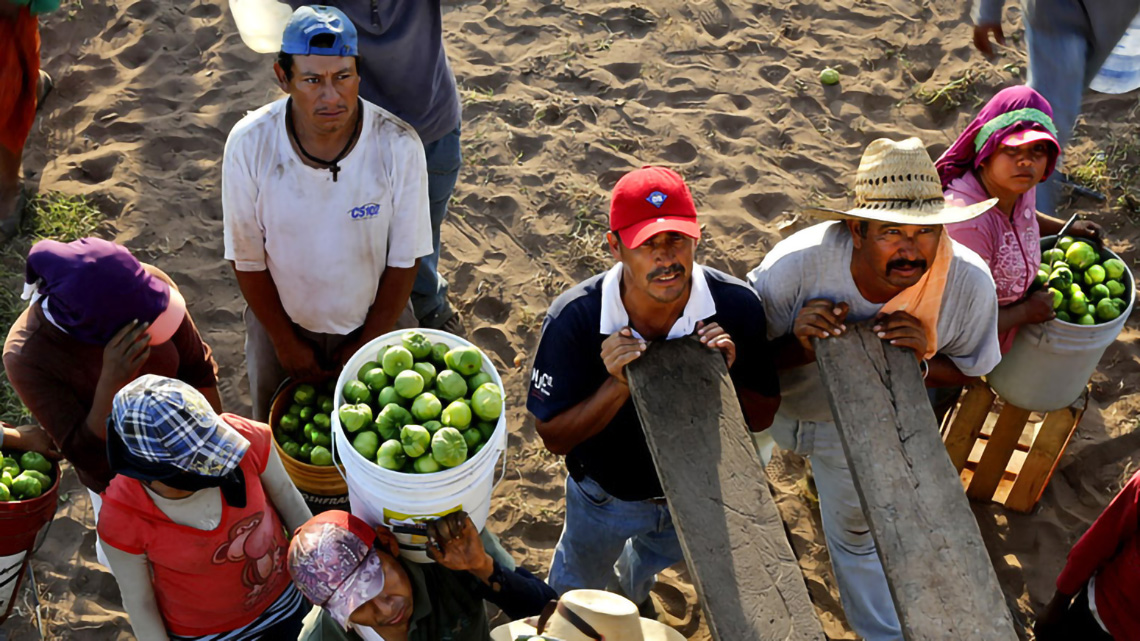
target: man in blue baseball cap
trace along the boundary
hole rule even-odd
[[[421,259],[433,251],[424,147],[412,126],[360,97],[359,53],[356,27],[338,8],[303,5],[295,11],[285,29],[275,71],[279,85],[289,95],[245,116],[231,131],[225,148],[223,167],[223,206],[225,258],[231,261],[246,303],[246,354],[254,419],[266,421],[272,394],[286,377],[314,377],[338,370],[365,343],[387,332],[416,325],[409,300]]]

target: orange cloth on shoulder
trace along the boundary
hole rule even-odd
[[[37,87],[40,67],[40,39],[38,29],[38,20],[27,7],[22,7],[13,19],[0,19],[0,145],[15,153],[21,152],[31,130],[36,114]]]
[[[903,311],[917,318],[923,327],[927,342],[927,351],[923,357],[927,360],[937,354],[938,344],[937,327],[945,288],[953,255],[952,240],[943,228],[933,262],[916,284],[902,291],[884,305],[881,311],[885,314],[890,314],[896,311]]]

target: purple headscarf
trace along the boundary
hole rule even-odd
[[[48,298],[47,309],[53,322],[75,339],[91,344],[104,345],[130,321],[154,322],[167,308],[171,299],[171,289],[166,283],[145,271],[140,263],[125,247],[99,238],[85,238],[68,243],[51,240],[40,241],[32,247],[27,260],[25,278],[27,284],[36,286],[38,293]]]
[[[1054,170],[1060,149],[1057,139],[1058,134],[1052,119],[1053,110],[1047,100],[1037,92],[1027,86],[1017,86],[1004,89],[994,96],[945,153],[937,160],[936,165],[944,189],[954,180],[979,167],[1009,135],[1030,129],[1045,132],[1051,135],[1055,148],[1042,179],[1047,178]]]

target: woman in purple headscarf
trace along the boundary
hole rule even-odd
[[[990,100],[951,147],[936,163],[946,198],[950,203],[960,206],[997,198],[999,202],[986,213],[970,221],[945,226],[951,237],[977,252],[988,264],[996,285],[1000,308],[998,322],[1002,353],[1008,351],[1019,326],[1050,321],[1055,317],[1050,293],[1046,289],[1029,294],[1040,264],[1040,237],[1060,232],[1064,222],[1036,211],[1035,187],[1053,172],[1061,151],[1052,117],[1052,108],[1042,96],[1026,85],[1003,89]],[[1100,242],[1103,232],[1099,226],[1089,221],[1076,221],[1067,234]]]
[[[95,237],[65,243],[45,239],[33,246],[27,258],[25,296],[31,303],[11,327],[4,346],[3,363],[11,384],[28,409],[77,472],[81,482],[96,494],[103,492],[112,478],[106,450],[106,423],[115,393],[141,374],[155,374],[183,380],[199,390],[220,411],[215,362],[186,309],[182,295],[162,270],[140,263],[125,247]]]

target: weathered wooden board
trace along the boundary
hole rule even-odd
[[[816,342],[817,361],[861,501],[878,550],[906,638],[913,641],[956,640],[1000,641],[1017,639],[1012,620],[975,519],[944,446],[913,353],[884,343],[871,329],[869,322],[853,326],[844,336]]]
[[[722,641],[794,641],[825,638],[768,487],[766,476],[757,456],[722,356],[692,338],[653,343],[645,353],[627,368],[631,390],[679,536],[713,638]]]

